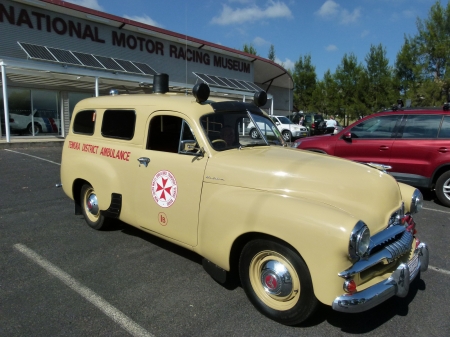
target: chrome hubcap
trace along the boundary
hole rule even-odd
[[[98,202],[97,198],[95,194],[91,193],[88,197],[86,203],[87,210],[92,214],[97,216],[99,208],[98,207]]]
[[[271,260],[265,263],[261,271],[261,283],[267,293],[273,296],[284,297],[290,294],[293,288],[292,283],[292,279],[290,274],[286,267],[281,263],[277,261]]]
[[[446,197],[446,198],[450,200],[450,179],[448,179],[448,181],[447,179],[443,185],[443,192]]]

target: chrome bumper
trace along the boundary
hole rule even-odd
[[[424,243],[420,243],[416,249],[413,257],[408,263],[404,263],[399,266],[387,280],[378,283],[362,291],[351,294],[345,294],[336,298],[333,302],[332,308],[337,311],[352,313],[356,313],[365,311],[374,307],[385,301],[389,298],[395,295],[401,297],[405,297],[409,290],[410,282],[418,275],[419,271],[423,272],[428,269],[429,257],[428,246]]]

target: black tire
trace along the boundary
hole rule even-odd
[[[282,136],[285,141],[290,141],[292,137],[292,135],[290,131],[289,130],[285,130],[282,132]]]
[[[438,179],[436,183],[435,190],[436,195],[438,199],[444,206],[449,207],[450,207],[450,171],[446,171],[448,172],[443,173]]]
[[[37,135],[42,132],[41,126],[37,123],[34,123],[34,135]],[[33,131],[32,124],[33,123],[28,124],[27,129],[29,134],[32,135],[33,135]]]
[[[256,128],[254,128],[250,130],[250,136],[252,139],[256,139],[260,138],[259,133]]]
[[[103,230],[107,228],[109,224],[109,219],[103,215],[98,207],[97,197],[94,189],[90,184],[84,184],[81,189],[80,199],[80,203],[83,215],[88,225],[92,228],[98,230]]]
[[[312,282],[308,268],[303,260],[299,255],[286,245],[273,241],[259,239],[247,243],[240,256],[239,267],[240,278],[243,288],[252,304],[264,315],[280,323],[287,325],[298,325],[312,315],[318,305],[318,301],[314,295]],[[291,282],[283,282],[287,278]]]

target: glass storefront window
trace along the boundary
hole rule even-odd
[[[61,126],[61,118],[59,108],[59,93],[55,91],[43,90],[32,90],[31,92],[33,113],[31,116],[30,127],[32,122],[34,122],[34,135],[55,134],[60,134]],[[29,134],[33,134],[33,130],[29,127],[27,130]]]
[[[71,119],[75,105],[80,101],[83,99],[93,97],[93,95],[92,94],[82,93],[78,93],[72,92],[68,94],[69,100],[69,113],[70,119]]]

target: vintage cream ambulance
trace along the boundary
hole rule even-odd
[[[259,107],[265,103],[265,92],[256,93],[254,103],[209,100],[209,88],[204,84],[196,84],[191,95],[169,93],[167,74],[155,78],[154,94],[107,96],[87,99],[80,102],[75,108],[62,156],[61,177],[64,191],[74,201],[76,214],[83,214],[89,226],[101,230],[114,218],[200,254],[205,268],[217,281],[226,282],[229,276],[238,275],[242,286],[251,302],[261,313],[282,324],[295,325],[309,318],[320,301],[338,311],[352,313],[365,311],[393,296],[406,296],[411,281],[428,268],[428,246],[416,238],[416,226],[412,216],[422,207],[422,195],[418,190],[400,183],[375,165],[365,165],[334,157],[287,147],[277,128],[268,116]],[[245,131],[249,123],[256,125],[260,136],[254,139]]]

